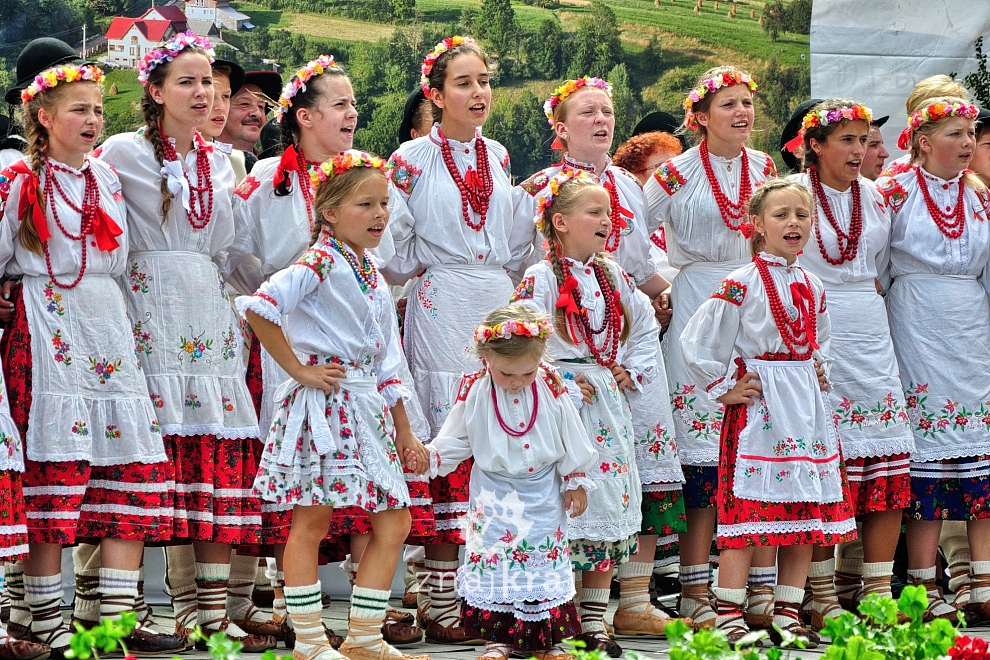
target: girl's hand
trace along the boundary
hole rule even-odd
[[[423,443],[410,431],[408,432],[396,432],[395,441],[396,448],[402,462],[406,468],[418,475],[425,474],[429,469],[429,451]]]
[[[613,364],[610,370],[619,388],[623,390],[633,388],[635,385],[627,370],[621,364]]]
[[[564,503],[565,511],[569,511],[569,517],[574,518],[583,514],[587,507],[587,496],[583,487],[579,487],[575,489],[566,491],[564,495]]]
[[[300,364],[293,374],[289,374],[301,385],[321,389],[327,394],[340,391],[339,380],[345,378],[346,372],[342,366],[337,364],[305,365]]]
[[[878,278],[877,280],[875,277],[874,283],[877,294],[883,294],[883,287],[881,283]]]
[[[756,403],[762,396],[762,387],[759,381],[758,375],[754,372],[748,372],[740,379],[736,383],[728,392],[718,398],[718,401],[725,405],[731,405],[740,404],[751,405]]]
[[[821,391],[827,391],[830,385],[827,379],[824,366],[821,360],[816,358],[814,362],[820,388]]]
[[[671,321],[673,314],[673,310],[669,291],[665,291],[653,301],[653,305],[656,319],[662,330],[666,331]]]
[[[0,289],[0,323],[8,323],[12,318],[14,307],[14,303],[10,301],[10,297],[11,291],[16,282],[11,280],[4,280]]]
[[[590,405],[592,404],[592,400],[596,393],[594,386],[587,382],[583,375],[578,375],[573,379],[580,389],[582,394],[582,400],[586,403]]]

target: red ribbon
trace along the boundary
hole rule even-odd
[[[897,143],[898,148],[904,151],[908,151],[910,149],[911,127],[906,127],[901,133],[898,138]]]
[[[565,151],[565,148],[563,144],[560,140],[559,137],[555,136],[553,141],[551,145],[551,150],[561,151]]]
[[[24,212],[27,208],[31,208],[32,217],[39,239],[43,242],[49,240],[50,233],[43,207],[38,196],[40,184],[39,179],[26,161],[20,160],[10,166],[10,170],[16,174],[24,174],[27,178],[20,191],[18,217],[23,217]]]
[[[480,177],[475,169],[469,168],[464,178],[465,185],[476,193],[482,190],[482,182]]]
[[[817,338],[812,335],[811,314],[815,313],[815,303],[813,293],[805,282],[791,282],[790,289],[793,303],[798,311],[799,318],[804,318],[805,324],[805,330],[808,336],[809,344],[812,350],[818,349]]]
[[[579,310],[575,299],[573,293],[578,287],[578,281],[570,275],[565,278],[564,283],[559,287],[560,295],[556,302],[556,307],[563,308],[566,315],[574,314],[578,314]]]
[[[784,149],[793,154],[803,143],[803,136],[804,135],[800,134],[784,144]]]
[[[285,149],[282,155],[278,166],[274,175],[273,182],[274,187],[277,188],[285,182],[289,172],[299,172],[299,159],[294,145],[291,145]]]
[[[107,252],[111,252],[119,247],[119,243],[115,238],[122,235],[123,231],[116,223],[110,215],[106,213],[102,207],[98,207],[93,217],[92,224],[92,232],[95,237],[98,248],[102,251]]]

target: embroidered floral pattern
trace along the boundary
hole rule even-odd
[[[153,419],[149,427],[150,432],[154,434],[161,434],[161,429],[159,421],[157,419]]]
[[[411,195],[423,171],[398,155],[393,155],[386,167],[386,173],[390,182],[407,196]]]
[[[424,310],[427,310],[433,320],[437,320],[437,311],[435,306],[433,300],[437,293],[437,289],[433,284],[429,275],[426,275],[417,290],[417,299]]]
[[[58,316],[63,316],[66,310],[61,303],[62,299],[62,294],[56,291],[55,291],[53,282],[49,281],[44,288],[44,294],[47,301],[47,311]]]
[[[130,265],[128,277],[130,282],[132,292],[145,294],[149,293],[148,285],[153,279],[145,273],[142,269],[143,264],[139,264],[138,260],[133,260]]]
[[[458,402],[466,400],[467,396],[475,382],[485,374],[485,370],[483,369],[471,374],[465,374],[462,378],[458,389],[458,393],[454,402]],[[434,405],[434,411],[438,413],[443,412],[443,410],[436,410],[437,405]]]
[[[180,335],[180,350],[178,357],[180,362],[188,358],[191,364],[205,357],[206,352],[212,350],[212,339],[208,338],[203,340],[204,331],[198,335],[194,335],[190,326],[190,333],[191,337],[188,339]],[[209,357],[207,356],[205,361],[209,362]]]
[[[978,188],[973,190],[976,193],[984,214],[990,213],[990,191],[986,188]],[[977,215],[981,220],[986,218],[980,217],[978,213]]]
[[[959,402],[947,398],[941,408],[936,411],[928,407],[928,383],[920,384],[912,382],[908,384],[906,400],[909,416],[915,431],[921,432],[923,437],[935,438],[939,434],[951,430],[955,431],[978,430],[985,431],[990,430],[990,401],[980,404],[978,408],[971,410]]]
[[[70,354],[70,344],[64,341],[60,329],[56,329],[51,341],[55,351],[53,358],[56,362],[63,364],[65,366],[70,366],[72,363],[72,358]]]
[[[879,188],[888,206],[895,211],[899,210],[907,200],[908,194],[905,188],[895,179],[891,178],[880,184]]]
[[[663,456],[667,456],[668,452],[675,454],[677,450],[675,441],[668,431],[659,422],[654,428],[649,430],[639,444],[647,446],[647,452],[658,459]]]
[[[237,341],[233,327],[229,327],[227,331],[222,334],[223,345],[221,354],[224,360],[234,359],[236,357]]]
[[[197,409],[202,406],[202,402],[199,402],[198,395],[194,394],[188,394],[186,398],[184,403],[185,407],[193,409]]]
[[[715,299],[721,299],[741,307],[748,289],[745,284],[732,280],[725,279],[721,282],[711,297]]]
[[[838,426],[846,425],[861,430],[865,427],[882,426],[886,428],[895,423],[904,423],[910,421],[907,409],[900,403],[891,391],[884,398],[871,408],[866,408],[855,400],[844,397],[832,416]]]
[[[502,169],[505,173],[507,178],[511,181],[511,168],[510,157],[507,151],[500,164]]]
[[[149,332],[143,330],[143,321],[136,321],[132,328],[136,350],[139,359],[141,354],[148,356],[152,355],[153,349],[152,339]]]
[[[531,299],[534,297],[535,277],[531,275],[523,278],[510,298],[510,303],[514,303],[523,300]]]
[[[121,437],[121,433],[116,425],[108,425],[105,429],[105,437],[108,439],[118,439]]]
[[[558,398],[567,391],[563,381],[563,379],[554,368],[548,365],[542,365],[541,376],[555,398]]]
[[[687,182],[676,168],[672,161],[667,161],[655,172],[654,176],[659,184],[667,194],[672,196]]]
[[[234,412],[234,406],[230,398],[226,397],[222,397],[222,407],[225,412]]]
[[[160,409],[164,407],[164,403],[162,398],[160,394],[156,393],[150,394],[150,398],[152,402],[154,408]]]
[[[85,421],[78,420],[74,422],[74,423],[71,429],[71,433],[81,436],[88,436],[90,432]]]
[[[121,366],[121,360],[100,360],[91,356],[89,358],[90,365],[89,370],[95,373],[99,378],[100,384],[106,384],[112,376],[114,372],[119,370]]]
[[[316,248],[309,248],[300,258],[296,263],[309,268],[315,272],[321,282],[325,280],[326,274],[331,268],[334,262],[333,256],[329,253],[323,250]]]
[[[803,438],[796,439],[789,437],[776,441],[772,449],[775,456],[782,457],[788,456],[796,452],[806,450],[806,445]]]
[[[695,390],[697,385],[675,383],[671,398],[671,408],[679,414],[683,422],[690,430],[696,439],[709,439],[713,436],[717,437],[721,431],[722,421],[722,412],[698,414],[693,407],[697,397]]]
[[[600,419],[598,422],[598,431],[595,440],[597,444],[606,448],[611,447],[612,441],[611,431]],[[608,470],[604,469],[601,471],[605,472]],[[603,463],[603,465],[608,465],[607,463]]]
[[[548,185],[550,178],[546,172],[542,171],[533,175],[520,184],[520,187],[531,196],[535,196],[540,192]]]
[[[771,419],[771,415],[766,403],[765,399],[761,397],[760,402],[759,414],[760,414],[763,424],[763,430],[771,430],[773,427]]]
[[[260,187],[260,183],[253,175],[248,175],[235,189],[235,194],[245,200],[249,199],[252,193]]]

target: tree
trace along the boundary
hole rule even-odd
[[[415,0],[393,0],[393,12],[395,19],[406,20],[413,18],[415,14]]]
[[[515,43],[518,28],[516,24],[514,11],[509,0],[483,0],[475,22],[477,34],[491,43],[493,54],[502,59],[508,57]]]
[[[537,33],[530,38],[527,50],[530,62],[536,76],[545,79],[557,79],[563,74],[563,42],[564,36],[562,27],[556,18],[550,18],[543,21]]]
[[[772,42],[776,42],[782,32],[786,32],[787,28],[788,12],[783,4],[782,0],[777,0],[774,2],[767,2],[764,6],[762,14],[763,30],[769,35]]]
[[[551,135],[547,127],[542,108],[542,101],[527,90],[520,97],[518,102],[513,103],[511,99],[503,98],[496,102],[485,127],[486,135],[500,142],[511,155],[511,166],[513,179],[520,180],[550,164],[550,152],[547,148]]]
[[[581,20],[575,39],[574,55],[568,71],[568,77],[575,78],[586,75],[604,78],[613,67],[621,61],[623,55],[617,19],[614,11],[600,0],[593,0],[591,16]]]
[[[355,145],[364,151],[384,157],[388,157],[399,145],[397,130],[401,121],[405,98],[405,94],[391,94],[384,98],[371,115],[371,119],[365,127],[358,130],[355,135]]]
[[[607,79],[612,87],[615,124],[613,144],[618,145],[628,139],[639,117],[641,104],[635,90],[631,88],[626,63],[615,65],[609,73]]]
[[[471,33],[475,33],[475,23],[477,15],[475,9],[469,5],[465,5],[462,9],[460,17],[460,22],[463,27],[465,32]]]
[[[793,0],[787,11],[788,31],[798,34],[810,34],[810,30],[812,13],[812,0]]]
[[[988,71],[987,58],[983,51],[983,38],[981,35],[975,43],[975,57],[979,66],[976,71],[966,75],[963,80],[964,84],[971,89],[982,107],[986,107],[990,106],[990,71]]]
[[[658,36],[654,34],[650,38],[643,54],[643,62],[645,71],[650,74],[659,74],[663,69],[663,54],[661,44]]]
[[[779,141],[783,126],[787,123],[794,108],[799,103],[810,96],[810,71],[806,68],[779,65],[776,58],[772,58],[766,67],[757,77],[761,83],[755,95],[762,111],[773,123],[768,129],[754,139],[755,147],[767,153],[778,154]]]

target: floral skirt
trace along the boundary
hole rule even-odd
[[[990,518],[990,455],[983,455],[929,462],[912,462],[910,466],[911,502],[907,512],[910,518],[917,520],[953,520],[966,521]]]
[[[441,544],[452,544],[463,545],[465,540],[464,533],[466,527],[470,496],[469,488],[473,459],[469,458],[458,465],[455,471],[443,477],[430,479],[430,494],[435,523],[436,534],[433,538],[425,541],[424,545]]]
[[[508,645],[512,651],[528,655],[532,652],[547,651],[564,640],[574,636],[581,632],[580,620],[573,602],[569,602],[549,610],[550,618],[533,621],[522,620],[513,612],[494,611],[468,605],[467,602],[462,602],[461,617],[461,625],[474,636],[489,641]]]
[[[747,405],[737,404],[726,407],[722,426],[717,499],[717,525],[718,547],[722,549],[758,546],[815,545],[829,546],[856,539],[856,527],[854,513],[848,494],[848,485],[844,464],[840,462],[843,490],[847,494],[842,501],[831,503],[805,502],[771,503],[742,499],[734,495],[734,476],[739,437],[747,422]]]
[[[855,458],[847,458],[845,462],[849,485],[851,501],[857,516],[873,513],[908,508],[911,502],[910,453],[901,453],[890,456]]]
[[[677,562],[679,553],[678,534],[687,531],[687,525],[684,502],[681,484],[673,483],[671,484],[651,484],[643,487],[643,498],[642,505],[643,523],[641,535],[658,535],[654,561],[657,566]]]
[[[405,469],[403,471],[411,502],[409,509],[412,520],[410,532],[405,543],[412,545],[423,545],[431,543],[436,534],[436,527],[430,495],[430,485],[428,479],[421,478]],[[355,534],[360,535],[369,535],[373,532],[370,519],[364,509],[356,506],[338,508],[334,510],[328,534],[328,539],[343,537]]]
[[[569,552],[573,570],[600,572],[610,571],[622,564],[628,562],[630,557],[638,552],[638,535],[634,535],[628,538],[616,542],[580,539],[570,539]]]
[[[683,486],[684,504],[686,509],[711,508],[716,507],[716,498],[718,479],[718,466],[714,465],[708,466],[682,465],[685,481]]]
[[[22,475],[14,471],[0,471],[0,560],[11,562],[26,557],[28,550],[28,537],[22,490]]]

